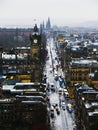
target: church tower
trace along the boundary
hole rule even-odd
[[[31,72],[31,82],[41,82],[41,77],[42,79],[41,72],[42,74],[41,70],[42,66],[41,68],[41,33],[40,35],[39,30],[36,24],[35,25],[33,31],[30,35],[31,48],[30,51],[30,58]]]

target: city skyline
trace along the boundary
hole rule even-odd
[[[39,23],[39,24],[48,19],[49,16],[52,24],[52,25],[65,26],[75,26],[85,22],[96,22],[98,21],[98,17],[97,13],[98,11],[97,4],[98,6],[98,1],[96,0],[57,0],[18,0],[0,0],[0,27],[13,26],[25,26],[34,25],[34,23]]]

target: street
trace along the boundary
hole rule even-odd
[[[70,100],[69,98],[68,100],[64,98],[63,93],[60,95],[59,95],[58,91],[60,87],[59,80],[56,81],[55,79],[55,75],[59,76],[63,76],[63,73],[61,68],[59,67],[57,71],[55,67],[58,64],[59,66],[60,61],[57,62],[57,59],[55,58],[58,58],[55,50],[56,50],[55,46],[53,42],[53,39],[48,39],[47,44],[48,54],[49,58],[46,62],[46,70],[47,80],[47,84],[49,84],[49,92],[50,102],[51,106],[55,106],[55,103],[60,109],[60,114],[57,114],[55,107],[54,108],[54,118],[51,119],[51,123],[52,127],[53,130],[73,130],[74,126],[74,122],[73,119],[74,121],[73,111],[71,114],[66,108],[67,104],[71,101]],[[51,89],[51,82],[54,86],[55,90],[53,92]],[[62,106],[63,103],[65,103],[65,106]]]

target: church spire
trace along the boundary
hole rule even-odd
[[[48,20],[46,24],[46,29],[50,29],[51,27],[50,18],[48,16]]]

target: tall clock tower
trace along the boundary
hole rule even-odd
[[[39,30],[36,24],[35,25],[33,31],[30,35],[30,41],[31,45],[30,54],[30,58],[31,72],[31,81],[34,82],[41,82],[41,81],[42,75],[41,77],[42,73],[41,68],[42,70],[41,63],[41,33],[40,35]]]

